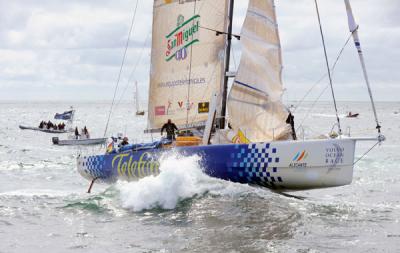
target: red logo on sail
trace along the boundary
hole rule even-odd
[[[155,109],[155,115],[157,116],[161,116],[166,114],[166,107],[164,106],[156,106]]]

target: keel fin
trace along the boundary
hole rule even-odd
[[[87,192],[88,193],[90,194],[91,192],[91,190],[96,180],[100,178],[99,177],[95,177],[97,178],[94,178],[91,182]]]

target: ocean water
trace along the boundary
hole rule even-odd
[[[48,120],[57,112],[67,110],[71,104],[67,103],[0,103],[0,252],[176,252],[400,252],[400,103],[378,103],[378,111],[387,140],[384,144],[375,148],[355,166],[353,183],[349,186],[291,193],[304,199],[286,197],[265,189],[218,180],[204,175],[198,163],[200,157],[168,157],[161,163],[161,175],[130,183],[120,182],[114,185],[95,184],[92,194],[85,193],[90,183],[77,174],[75,160],[78,153],[104,153],[104,147],[77,148],[52,146],[51,141],[52,134],[41,133],[18,129],[19,124],[38,125],[41,120]],[[306,103],[294,113],[296,125],[303,124],[298,131],[299,136],[312,137],[329,132],[336,120],[330,103],[319,103],[314,107]],[[372,136],[376,133],[369,103],[353,102],[339,102],[343,131],[355,136]],[[157,139],[160,135],[148,136],[142,134],[146,126],[146,117],[133,116],[134,108],[129,104],[122,104],[117,107],[113,114],[108,133],[122,132],[129,136],[131,142]],[[76,122],[79,127],[87,126],[92,137],[103,136],[109,103],[73,103],[76,113]],[[358,144],[355,156],[359,157],[375,143],[364,142]],[[351,111],[361,113],[358,119],[345,118],[344,113]]]

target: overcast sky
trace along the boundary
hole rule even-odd
[[[0,101],[11,100],[111,100],[126,42],[136,0],[0,0]],[[400,25],[400,0],[351,0],[355,17],[360,26],[360,35],[372,86],[377,101],[399,101],[400,87]],[[314,0],[276,0],[279,27],[283,50],[285,98],[292,100],[301,98],[326,71],[314,4]],[[127,80],[138,80],[143,99],[147,96],[150,55],[152,8],[152,0],[139,0],[135,27],[131,38],[126,67],[123,72],[118,98],[131,99],[133,91],[133,83]],[[345,50],[334,74],[334,82],[338,100],[367,100],[368,97],[356,51],[351,42]],[[319,0],[320,10],[328,49],[329,58],[332,64],[336,56],[349,35],[345,8],[343,0]],[[244,17],[247,4],[247,0],[236,0],[234,33],[240,33],[240,27]],[[308,100],[313,100],[327,84],[326,79],[311,94]],[[236,42],[234,46],[236,65],[240,54],[240,47]],[[323,99],[329,99],[330,93],[328,89]],[[233,61],[232,69],[236,68]]]

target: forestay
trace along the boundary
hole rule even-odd
[[[154,0],[152,48],[148,116],[150,129],[159,129],[169,118],[179,127],[204,125],[207,119],[210,100],[213,94],[220,92],[223,73],[223,60],[225,44],[225,36],[217,36],[213,30],[224,31],[227,24],[227,14],[228,0]]]
[[[274,4],[274,0],[250,0],[247,13],[241,33],[241,42],[243,46],[241,60],[238,71],[228,98],[228,108],[230,125],[235,136],[231,141],[242,142],[244,139],[247,142],[253,142],[288,139],[290,138],[290,127],[286,122],[288,112],[282,102],[281,98],[283,91],[281,77],[282,64],[280,43],[277,24]]]

